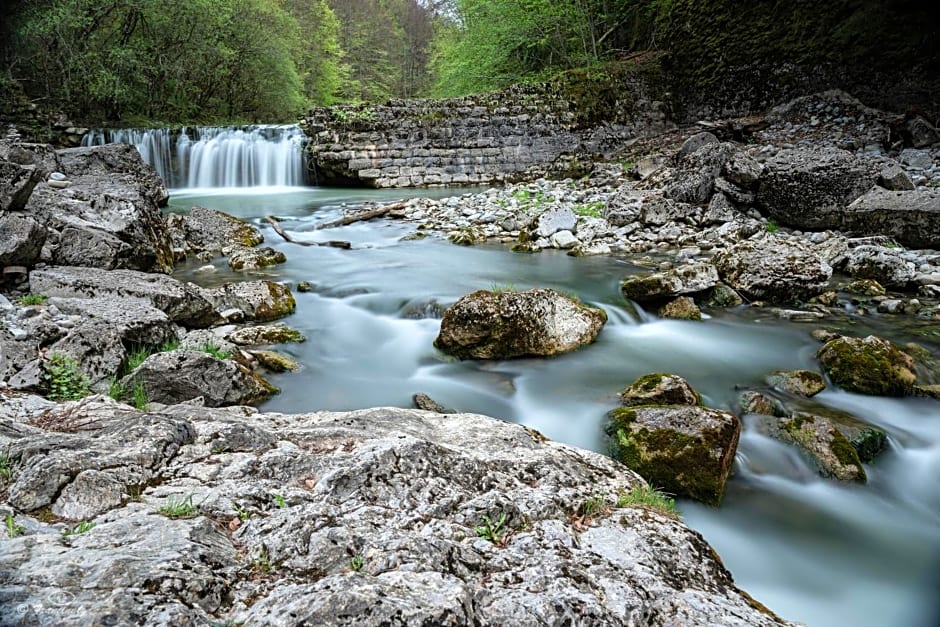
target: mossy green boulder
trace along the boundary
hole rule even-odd
[[[626,388],[620,392],[621,403],[625,406],[682,405],[696,406],[701,404],[701,398],[686,380],[674,374],[658,373],[652,373],[640,377]]]
[[[914,360],[887,340],[874,336],[863,338],[854,338],[841,336],[826,342],[817,353],[817,357],[833,383],[846,390],[862,394],[884,396],[904,396],[912,394],[916,378],[914,371]]]
[[[795,444],[811,457],[818,467],[821,475],[845,481],[865,482],[867,478],[862,462],[871,460],[883,449],[886,442],[886,433],[881,429],[852,420],[839,420],[832,416],[824,416],[801,412],[789,418],[779,419],[779,439]]]
[[[608,431],[612,438],[614,456],[658,489],[679,496],[686,496],[716,507],[720,502],[732,467],[741,429],[741,421],[732,414],[719,410],[687,405],[673,406],[623,407],[610,411]]]

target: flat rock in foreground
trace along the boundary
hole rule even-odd
[[[553,290],[540,288],[522,292],[481,290],[463,297],[445,311],[440,332],[434,343],[438,349],[462,359],[503,359],[525,356],[548,356],[569,352],[594,341],[608,318],[605,311],[582,304]]]
[[[741,593],[703,538],[680,522],[651,510],[615,507],[618,494],[642,483],[637,476],[608,457],[545,440],[538,432],[478,415],[441,415],[415,410],[380,408],[347,413],[257,414],[244,408],[210,409],[177,405],[149,415],[106,401],[88,401],[33,421],[0,416],[0,444],[16,461],[5,512],[18,503],[15,520],[25,534],[4,540],[0,558],[0,607],[48,624],[200,624],[219,623],[279,625],[529,625],[533,624],[770,626],[787,624]],[[89,520],[96,525],[85,533],[63,536],[61,526],[42,523],[22,511],[51,502],[53,511],[95,512],[100,501],[110,510]],[[611,509],[585,525],[571,517],[586,499],[602,497]],[[171,518],[159,512],[172,499],[194,505],[187,517]],[[26,498],[37,489],[46,499]]]

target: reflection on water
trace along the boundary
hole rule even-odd
[[[770,369],[817,368],[810,326],[780,321],[757,309],[716,312],[704,323],[639,319],[618,294],[619,279],[640,269],[624,259],[572,258],[560,253],[514,254],[499,246],[458,247],[441,240],[400,241],[414,229],[404,224],[379,221],[320,231],[312,225],[340,216],[342,203],[385,202],[402,197],[402,191],[296,189],[283,193],[189,193],[173,197],[173,211],[199,204],[227,211],[258,224],[269,244],[285,252],[289,262],[261,274],[291,284],[306,280],[315,287],[311,293],[297,293],[298,312],[285,321],[305,333],[308,342],[278,347],[303,363],[301,372],[270,377],[283,392],[262,407],[272,411],[344,410],[377,405],[410,406],[412,393],[423,391],[447,407],[494,416],[532,426],[556,440],[604,452],[603,421],[605,412],[616,405],[616,393],[640,375],[655,371],[673,372],[688,379],[710,406],[731,408],[739,387],[757,384]],[[685,501],[679,504],[685,521],[714,545],[740,585],[782,616],[814,626],[935,627],[940,567],[940,403],[913,399],[876,399],[828,390],[818,397],[821,402],[853,413],[889,432],[889,450],[867,467],[868,485],[845,485],[821,479],[798,452],[761,434],[747,415],[734,474],[720,510]],[[523,359],[501,362],[454,361],[432,348],[440,323],[432,315],[463,294],[495,285],[554,287],[607,310],[610,320],[594,345],[553,359]],[[299,238],[350,240],[353,250],[286,245],[261,219],[270,213],[285,218],[284,227]],[[239,278],[220,261],[214,276],[181,271],[187,278],[201,283]],[[877,333],[890,333],[892,324],[881,319],[871,321]],[[867,333],[863,320],[851,332]]]

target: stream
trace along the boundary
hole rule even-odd
[[[294,286],[301,281],[311,282],[312,292],[295,294],[298,311],[283,322],[305,333],[307,342],[276,347],[302,362],[302,371],[269,377],[282,392],[261,406],[262,411],[294,412],[353,409],[383,405],[410,407],[412,394],[422,391],[449,408],[494,416],[533,427],[553,439],[602,452],[607,450],[603,429],[605,412],[617,405],[616,393],[642,374],[663,370],[687,378],[709,407],[732,408],[740,387],[761,385],[764,374],[774,369],[817,368],[812,325],[782,321],[761,309],[714,310],[705,322],[660,320],[629,308],[618,290],[623,276],[645,270],[635,260],[597,257],[575,258],[561,253],[515,254],[499,244],[460,248],[439,237],[402,241],[415,230],[410,225],[382,220],[315,232],[315,223],[340,217],[346,205],[402,198],[402,190],[381,191],[308,188],[253,188],[173,192],[169,210],[183,212],[196,204],[229,212],[260,227],[267,243],[287,254],[288,263],[248,275],[230,271],[222,258],[215,261],[216,273],[197,272],[196,266],[183,266],[177,274],[204,286],[244,278],[270,278]],[[797,450],[760,434],[755,417],[747,415],[733,473],[720,509],[684,500],[678,502],[683,519],[714,546],[740,586],[781,616],[813,626],[930,627],[937,625],[940,582],[940,413],[936,401],[863,397],[830,388],[815,398],[825,405],[847,411],[889,432],[889,448],[865,468],[870,482],[860,486],[822,479]],[[510,285],[521,290],[542,285],[571,293],[606,310],[610,318],[595,344],[561,357],[490,362],[453,360],[433,349],[441,309],[470,291]],[[282,226],[299,240],[350,240],[352,250],[285,244],[262,218],[271,214],[283,218]],[[890,316],[854,320],[853,334],[877,333],[901,342],[915,339],[896,330]],[[413,195],[456,194],[467,190],[419,190]]]

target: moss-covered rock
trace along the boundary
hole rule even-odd
[[[606,311],[587,306],[567,296],[550,289],[534,289],[522,292],[481,290],[463,297],[445,311],[440,332],[434,342],[436,348],[462,359],[502,359],[524,356],[549,356],[571,351],[594,341],[607,320]]]
[[[787,415],[783,404],[777,400],[761,392],[754,390],[745,390],[739,394],[738,400],[738,404],[742,413],[767,415],[768,416],[783,416]]]
[[[251,350],[249,352],[254,358],[260,367],[270,372],[278,373],[298,370],[300,367],[299,363],[291,357],[279,352],[268,350]]]
[[[687,405],[692,406],[701,405],[701,397],[686,380],[674,374],[656,373],[650,373],[639,378],[619,393],[623,406]]]
[[[700,310],[691,297],[685,296],[681,296],[663,305],[658,311],[659,317],[664,318],[682,320],[702,320],[702,315]]]
[[[228,283],[220,287],[203,291],[219,310],[232,309],[240,310],[244,315],[244,319],[262,322],[278,319],[293,313],[296,307],[296,301],[287,286],[270,281],[263,280],[234,283]]]
[[[655,407],[618,408],[609,413],[608,432],[612,438],[613,455],[659,489],[680,496],[687,496],[711,505],[718,505],[723,495],[726,481],[731,469],[741,430],[740,419],[727,412],[695,406],[661,406]]]
[[[869,296],[880,296],[885,295],[886,291],[884,287],[877,281],[873,279],[858,279],[849,283],[845,288],[847,292]]]
[[[912,394],[916,378],[913,359],[886,340],[872,335],[862,339],[841,336],[826,342],[817,353],[817,357],[828,375],[835,384],[849,391],[864,394],[886,396],[903,396]]]
[[[226,339],[234,344],[246,346],[268,345],[301,342],[305,341],[306,337],[299,331],[282,324],[271,324],[269,325],[259,325],[240,328],[230,333]]]
[[[239,245],[223,249],[223,254],[228,255],[228,264],[232,269],[237,271],[258,269],[278,264],[285,263],[287,259],[284,253],[270,247],[256,248],[250,248]]]
[[[641,277],[635,276],[625,278],[621,284],[621,293],[625,298],[641,303],[662,302],[676,296],[697,293],[714,287],[718,281],[718,275],[714,266],[710,263],[702,262],[681,266],[664,272]]]
[[[840,480],[865,482],[867,478],[858,450],[834,421],[826,417],[805,413],[798,413],[794,417],[781,419],[779,423],[779,434],[782,439],[796,445],[809,455],[817,465],[822,476],[835,478]],[[866,456],[873,456],[876,449],[880,450],[876,443],[877,439],[877,430],[869,429],[857,432],[859,445],[865,452]]]
[[[800,396],[811,397],[824,390],[826,386],[823,376],[816,372],[804,370],[794,370],[792,371],[776,371],[769,374],[765,379],[768,385],[788,393]]]

